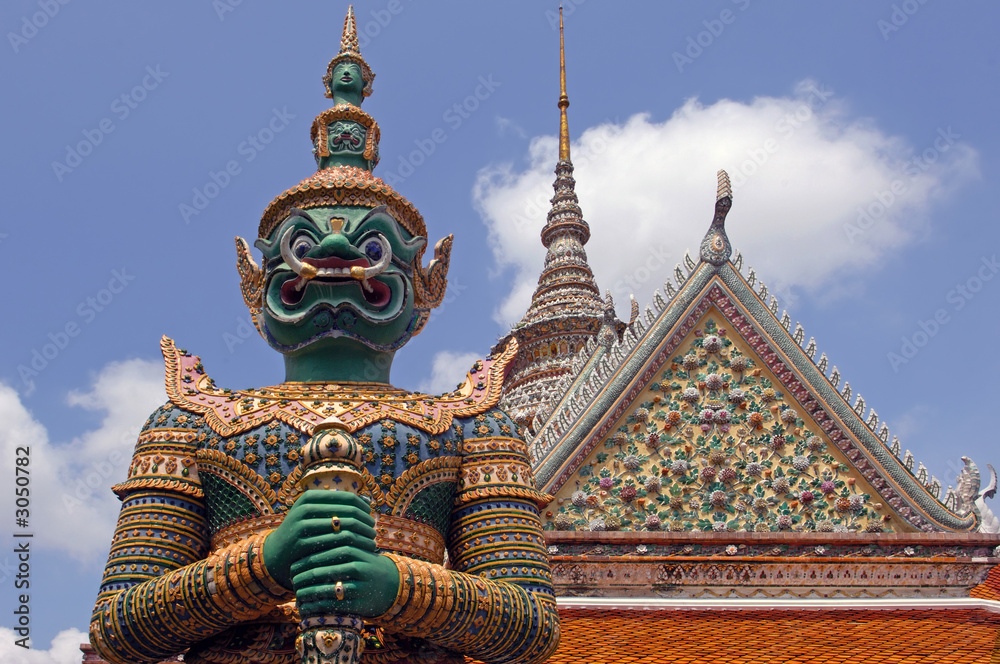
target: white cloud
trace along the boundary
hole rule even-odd
[[[691,99],[666,122],[655,123],[645,114],[635,115],[622,124],[608,123],[588,129],[572,147],[580,202],[593,233],[587,251],[601,289],[612,291],[620,308],[626,307],[629,292],[645,303],[689,247],[695,252],[712,219],[717,169],[727,169],[734,184],[734,205],[726,224],[731,240],[773,291],[844,289],[889,252],[926,234],[931,207],[959,186],[978,175],[977,153],[948,127],[927,127],[925,139],[915,146],[881,131],[871,121],[851,116],[843,103],[807,80],[789,97],[758,97],[748,104],[724,99],[707,107]],[[527,169],[519,170],[509,163],[491,165],[481,171],[472,194],[488,230],[498,271],[514,270],[512,291],[495,312],[495,319],[506,326],[518,321],[528,306],[545,254],[537,236],[550,206],[557,138],[543,135],[530,141]],[[870,208],[870,221],[859,218],[859,209]]]
[[[522,127],[513,120],[509,118],[501,116],[496,116],[495,120],[498,132],[502,137],[510,133],[516,137],[522,139],[527,138],[527,133]]]
[[[69,394],[69,405],[105,414],[100,426],[67,442],[51,440],[45,426],[36,420],[21,402],[17,392],[9,386],[0,383],[0,448],[3,454],[0,465],[3,476],[14,478],[15,447],[30,446],[30,528],[39,547],[64,551],[80,561],[92,561],[106,556],[121,504],[110,490],[110,485],[124,480],[139,430],[152,411],[166,401],[160,364],[139,360],[108,364],[98,374],[89,390]],[[5,492],[0,500],[3,513],[14,514],[13,492]]]
[[[892,433],[903,439],[919,437],[933,422],[941,420],[943,415],[938,411],[937,405],[922,403],[916,404],[905,410],[893,419]]]
[[[418,390],[428,394],[441,394],[452,391],[465,380],[467,373],[475,362],[483,356],[473,352],[457,353],[449,351],[441,351],[434,356],[431,377],[419,385]]]
[[[88,634],[78,629],[69,629],[61,631],[53,638],[49,650],[25,649],[14,644],[15,640],[21,637],[12,630],[5,627],[0,627],[0,660],[6,664],[80,664],[82,657],[80,645],[89,641]]]

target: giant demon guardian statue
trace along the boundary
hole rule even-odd
[[[169,402],[153,414],[142,429],[126,480],[113,488],[124,503],[90,627],[92,645],[110,663],[155,662],[183,651],[187,663],[398,662],[463,662],[466,654],[487,662],[539,662],[551,655],[559,640],[559,625],[538,512],[548,498],[535,489],[525,445],[514,423],[496,406],[505,369],[516,351],[513,343],[495,357],[477,363],[458,391],[440,396],[409,393],[387,384],[394,353],[422,328],[444,294],[452,237],[439,241],[429,268],[421,266],[427,231],[418,209],[371,173],[378,161],[379,126],[360,106],[375,77],[359,51],[353,11],[348,11],[341,46],[324,79],[335,106],[319,115],[311,128],[319,171],[273,200],[264,212],[256,245],[264,255],[259,268],[242,238],[236,241],[243,295],[263,339],[285,357],[286,381],[276,386],[239,391],[217,388],[198,359],[163,339]]]

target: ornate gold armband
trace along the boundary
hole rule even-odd
[[[242,620],[254,619],[275,605],[291,599],[292,593],[281,586],[267,571],[263,564],[262,545],[267,533],[260,533],[248,539],[232,545],[218,552],[211,557],[211,567],[213,571],[215,588],[224,605],[220,607]]]
[[[437,566],[432,566],[430,570],[436,591],[434,599],[434,606],[427,618],[427,624],[430,629],[434,630],[441,626],[448,618],[453,605],[452,583],[446,570]]]
[[[263,587],[272,597],[282,602],[287,601],[293,598],[292,592],[285,588],[271,576],[264,566],[263,551],[263,543],[267,535],[270,531],[256,535],[250,539],[251,543],[250,555],[252,560],[252,568],[253,576],[261,583]]]
[[[437,609],[436,613],[440,612],[440,607],[435,606],[435,581],[432,570],[434,565],[389,553],[385,553],[396,565],[400,580],[400,586],[394,603],[382,617],[382,621],[392,623],[405,629],[413,629],[433,609]]]

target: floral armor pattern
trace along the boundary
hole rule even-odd
[[[156,662],[186,646],[185,662],[290,664],[299,660],[294,645],[298,617],[290,594],[266,572],[260,550],[264,538],[281,520],[298,495],[299,449],[309,439],[314,424],[335,411],[365,448],[365,493],[372,501],[379,549],[395,562],[402,582],[390,611],[368,621],[363,662],[463,662],[462,652],[486,661],[543,661],[558,643],[558,618],[538,512],[550,499],[536,490],[526,447],[512,421],[495,406],[500,382],[514,349],[493,360],[478,362],[460,390],[442,397],[410,394],[383,385],[294,383],[243,392],[215,389],[198,360],[164,340],[169,402],[152,414],[141,432],[127,479],[113,488],[124,501],[91,625],[91,640],[108,662]]]

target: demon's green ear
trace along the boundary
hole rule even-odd
[[[444,297],[447,284],[447,274],[450,262],[450,256],[453,240],[453,235],[449,235],[438,242],[435,246],[434,257],[426,269],[418,264],[414,266],[414,281],[415,307],[417,314],[417,319],[414,329],[413,336],[419,333],[429,317],[430,311],[440,305]]]
[[[263,295],[264,273],[254,260],[251,254],[250,246],[244,238],[235,237],[237,253],[237,269],[240,275],[241,283],[241,290],[245,304],[250,309],[255,327],[260,331],[258,324],[258,316],[263,305]]]

